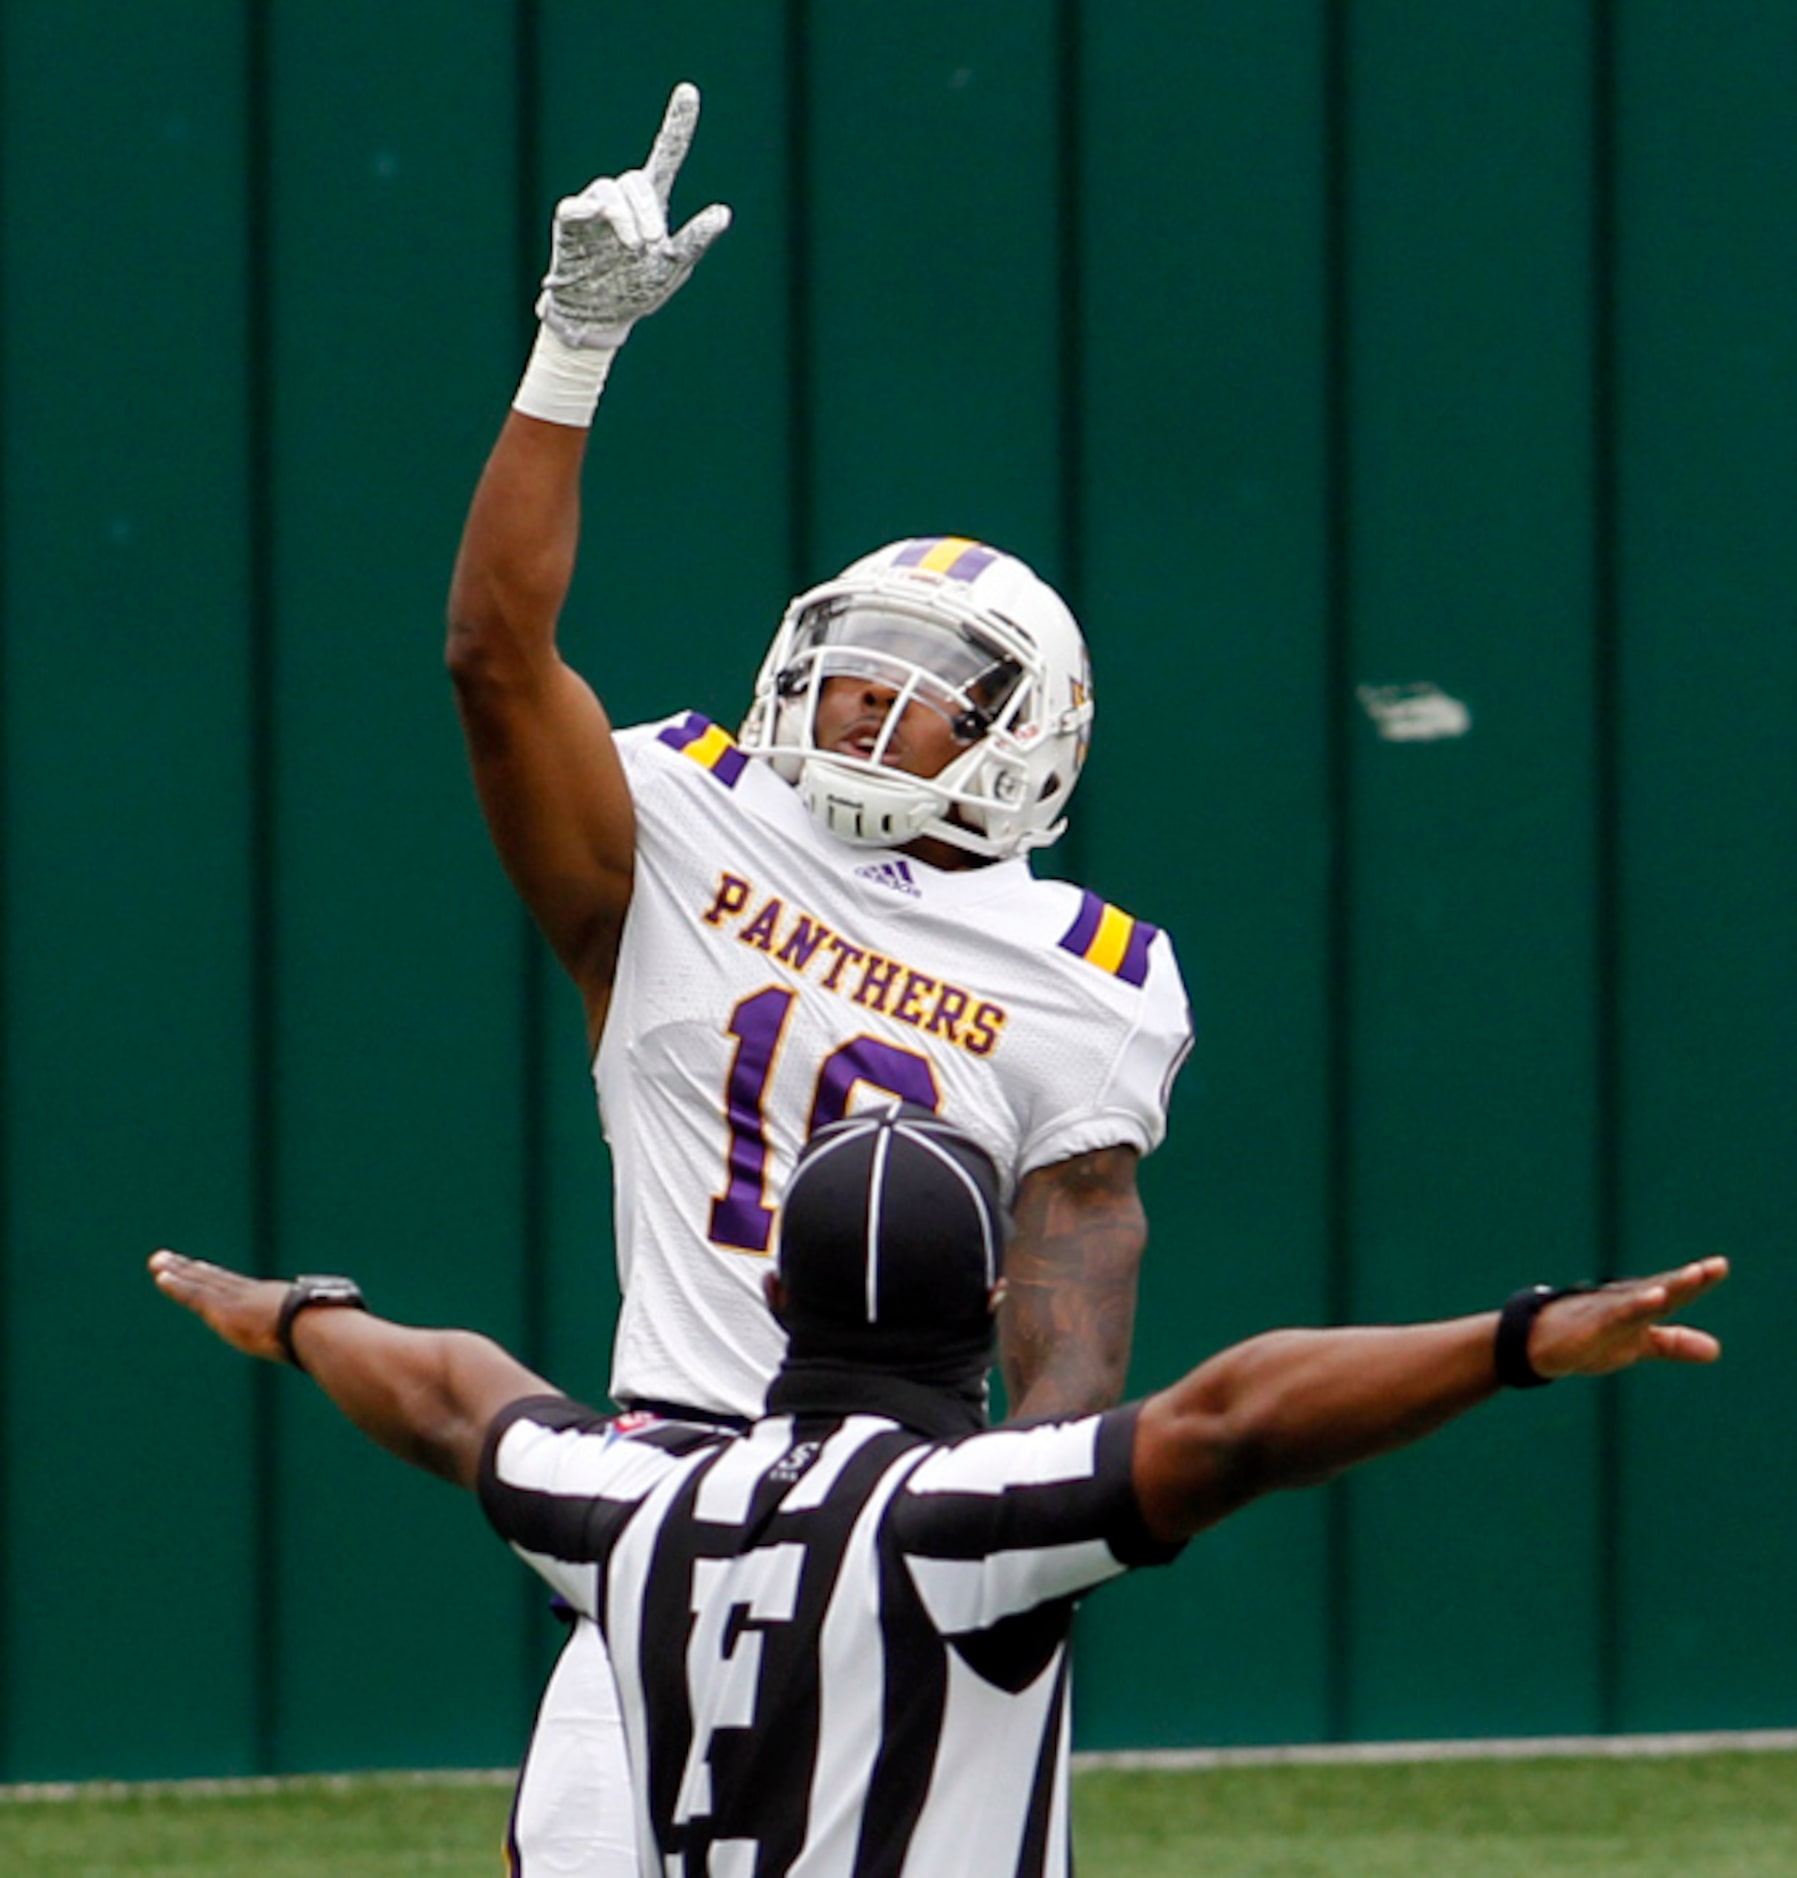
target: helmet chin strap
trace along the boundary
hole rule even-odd
[[[803,762],[797,784],[799,796],[815,820],[838,838],[854,845],[897,848],[917,838],[942,809],[935,793],[898,770],[886,776],[813,755]]]

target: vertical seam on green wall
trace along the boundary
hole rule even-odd
[[[813,88],[811,60],[811,11],[808,0],[786,0],[784,19],[784,61],[786,92],[785,188],[788,205],[785,309],[787,362],[788,591],[796,594],[814,583],[822,570],[813,570],[814,522],[815,389],[810,298],[813,242],[811,187]]]
[[[1599,1276],[1614,1278],[1620,1264],[1622,1135],[1620,849],[1620,671],[1617,345],[1617,23],[1614,0],[1593,0],[1591,19],[1592,139],[1591,206],[1591,383],[1594,775],[1596,1223]],[[1599,1727],[1612,1733],[1621,1725],[1622,1397],[1613,1381],[1601,1384],[1597,1398],[1596,1487],[1598,1568],[1597,1653]]]
[[[1082,266],[1084,259],[1081,179],[1083,136],[1080,83],[1081,59],[1081,0],[1058,0],[1056,24],[1055,69],[1057,126],[1055,180],[1059,253],[1057,259],[1057,450],[1056,523],[1060,552],[1059,582],[1077,618],[1084,600],[1084,512],[1082,466],[1084,439]]]
[[[7,778],[10,755],[7,711],[0,702],[0,1304],[5,1305],[5,1324],[12,1323],[11,1188],[9,1177],[11,1063],[9,1014],[11,989],[8,965],[10,851]],[[0,1778],[11,1778],[14,1761],[11,1722],[14,1707],[10,1666],[17,1652],[8,1646],[12,1611],[12,1546],[17,1524],[12,1516],[12,1482],[9,1441],[0,1437]],[[0,450],[0,680],[8,665],[9,636],[5,571],[7,564],[5,456]],[[0,1329],[0,1427],[14,1428],[6,1343],[8,1333]],[[0,441],[8,437],[4,357],[0,353]],[[8,330],[4,318],[6,308],[4,250],[0,248],[0,334]],[[7,71],[6,14],[0,11],[0,75]],[[8,202],[3,143],[0,139],[0,208]],[[0,701],[11,696],[10,687],[0,682]]]
[[[521,1123],[521,1332],[523,1361],[540,1370],[547,1351],[549,1309],[547,1294],[548,1174],[545,1025],[547,1004],[543,947],[529,915],[521,905],[516,912],[520,949],[519,1018],[522,1027],[520,1111]],[[520,0],[514,14],[514,246],[517,280],[522,284],[532,280],[539,257],[537,201],[542,167],[539,131],[541,24],[538,0]],[[529,288],[519,294],[519,353],[528,349],[535,320]]]
[[[551,1306],[550,1219],[549,987],[546,951],[528,910],[520,903],[514,913],[519,952],[518,1019],[520,1026],[520,1333],[523,1361],[540,1373],[547,1365]],[[536,322],[533,287],[541,261],[543,238],[540,207],[544,168],[541,126],[543,36],[540,0],[520,0],[513,15],[513,237],[518,327],[517,356],[522,357],[533,341]],[[516,1600],[520,1714],[528,1737],[540,1694],[533,1642],[542,1619],[543,1589],[531,1574],[522,1574]]]
[[[249,840],[250,1041],[251,1230],[258,1270],[270,1274],[278,1268],[278,1088],[276,844],[277,803],[273,473],[272,70],[268,0],[248,0],[244,14],[244,245],[246,524]],[[254,1474],[254,1607],[265,1615],[280,1610],[280,1519],[277,1373],[270,1365],[255,1365],[251,1378],[251,1455]],[[278,1750],[280,1625],[267,1620],[255,1624],[252,1751],[257,1772],[275,1772]]]
[[[1347,1322],[1353,1307],[1351,1216],[1351,1025],[1352,755],[1345,701],[1350,694],[1352,475],[1351,446],[1351,85],[1348,0],[1326,0],[1323,16],[1322,82],[1324,190],[1323,264],[1325,375],[1324,452],[1325,651],[1323,660],[1328,846],[1325,1049],[1327,1053],[1326,1303],[1329,1322]],[[1352,1578],[1352,1484],[1342,1479],[1326,1490],[1325,1721],[1329,1739],[1348,1739],[1353,1723]]]
[[[1084,499],[1085,422],[1085,341],[1083,180],[1085,135],[1082,84],[1082,0],[1058,0],[1055,28],[1056,146],[1055,201],[1059,251],[1057,258],[1057,433],[1056,530],[1059,540],[1058,582],[1077,620],[1084,618],[1086,597],[1086,507]],[[1075,814],[1063,839],[1058,871],[1078,880],[1086,878],[1083,820]]]

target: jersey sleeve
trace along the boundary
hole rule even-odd
[[[727,731],[700,713],[686,710],[660,720],[613,729],[613,741],[634,790],[653,769],[678,756],[715,776],[723,785],[731,787],[751,760]]]
[[[1183,1548],[1154,1540],[1142,1518],[1132,1479],[1137,1404],[1072,1421],[993,1430],[952,1444],[931,1455],[909,1475],[892,1515],[892,1528],[919,1599],[939,1633],[952,1638],[985,1631],[1043,1607],[1078,1595],[1132,1568],[1169,1562]]]
[[[1111,1042],[1091,1093],[1080,1107],[1043,1115],[1024,1141],[1017,1169],[1018,1178],[1072,1156],[1114,1146],[1127,1146],[1146,1156],[1164,1140],[1172,1089],[1193,1045],[1193,1027],[1188,997],[1169,934],[1150,927],[1140,949],[1138,970],[1106,988],[1112,1006]],[[1082,955],[1068,969],[1090,975],[1105,968]],[[1060,949],[1073,952],[1081,929],[1077,921]],[[1079,1086],[1085,1078],[1069,1077],[1069,1086]]]
[[[610,1418],[564,1397],[536,1397],[514,1402],[495,1419],[484,1443],[478,1478],[478,1497],[491,1526],[582,1614],[596,1617],[597,1575],[638,1506],[674,1473],[684,1471],[695,1453],[718,1444],[715,1433],[682,1425],[656,1425],[625,1433]]]
[[[696,711],[682,711],[660,720],[613,730],[613,742],[625,772],[636,814],[638,857],[660,858],[663,865],[694,839],[694,827],[681,783],[701,771],[723,790],[733,791],[752,760],[723,728]]]

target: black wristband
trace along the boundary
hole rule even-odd
[[[1528,1287],[1513,1294],[1502,1307],[1494,1341],[1494,1360],[1500,1386],[1523,1389],[1545,1386],[1554,1379],[1537,1373],[1528,1356],[1529,1337],[1537,1314],[1548,1304],[1561,1297],[1596,1289],[1591,1283],[1555,1287],[1543,1284]]]
[[[276,1327],[277,1337],[288,1363],[304,1372],[305,1368],[295,1349],[292,1333],[293,1322],[301,1312],[314,1307],[351,1308],[366,1311],[367,1306],[359,1287],[350,1278],[333,1275],[309,1274],[297,1277],[290,1286],[281,1308]]]

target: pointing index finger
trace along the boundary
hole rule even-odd
[[[670,199],[674,182],[691,144],[699,114],[699,93],[694,85],[682,81],[672,92],[659,130],[645,165],[645,175],[665,209]]]

